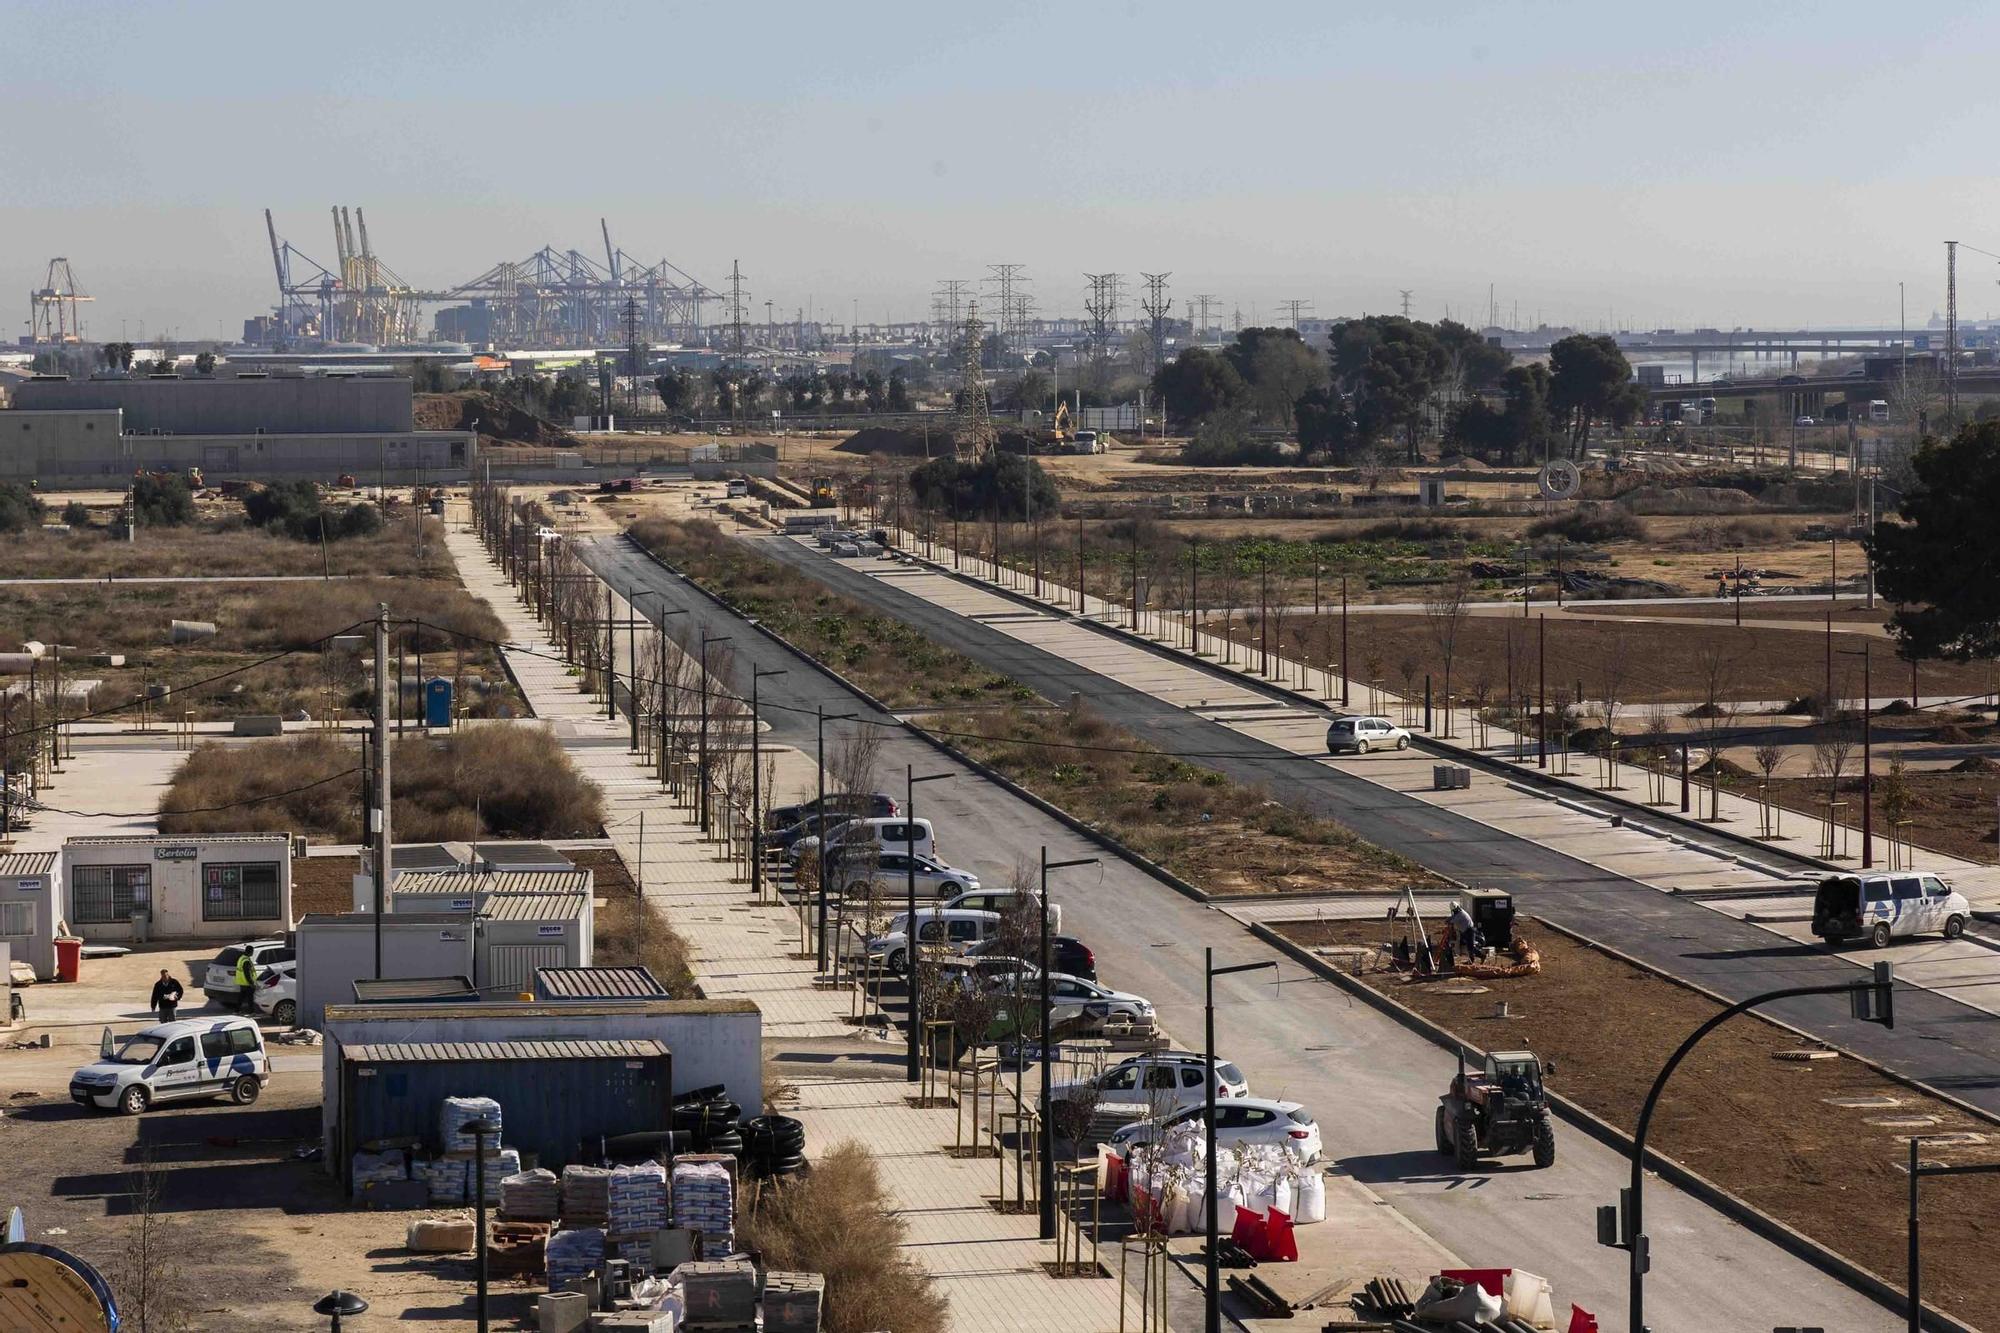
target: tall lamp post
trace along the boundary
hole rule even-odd
[[[700,830],[705,834],[711,831],[710,808],[708,785],[709,678],[707,652],[711,645],[730,641],[732,636],[710,636],[704,629],[700,638],[700,687],[701,709],[697,771],[698,818]]]
[[[751,816],[752,876],[752,893],[762,901],[763,847],[761,757],[759,730],[759,683],[761,679],[788,674],[784,669],[769,670],[757,668],[753,664],[750,726],[752,745],[752,812]]]
[[[1218,1256],[1219,1234],[1216,1212],[1216,1179],[1215,1166],[1216,1142],[1214,981],[1216,977],[1266,968],[1276,969],[1274,959],[1217,968],[1213,961],[1213,948],[1205,949],[1205,1062],[1204,1071],[1205,1097],[1204,1134],[1207,1168],[1206,1198],[1204,1202],[1205,1226],[1205,1333],[1221,1333]]]
[[[488,1252],[486,1222],[485,1162],[486,1156],[484,1144],[488,1137],[498,1138],[502,1127],[492,1119],[483,1116],[462,1124],[461,1132],[472,1135],[475,1143],[474,1165],[476,1284],[476,1316],[478,1333],[488,1333]]]
[[[1631,1333],[1646,1333],[1644,1318],[1644,1276],[1650,1267],[1649,1243],[1643,1229],[1643,1200],[1645,1148],[1653,1114],[1669,1077],[1702,1038],[1734,1016],[1764,1004],[1805,996],[1849,994],[1855,1018],[1893,1029],[1893,966],[1887,963],[1875,963],[1871,980],[1773,990],[1746,998],[1716,1013],[1692,1032],[1671,1055],[1658,1074],[1642,1106],[1633,1138],[1630,1181],[1626,1192],[1626,1211],[1621,1223],[1616,1205],[1601,1206],[1598,1211],[1599,1244],[1628,1250],[1628,1328]]]
[[[1040,852],[1039,953],[1038,960],[1040,1003],[1039,1043],[1041,1083],[1039,1097],[1040,1137],[1040,1239],[1053,1239],[1056,1233],[1051,1082],[1052,1076],[1052,1005],[1050,987],[1050,904],[1048,878],[1051,871],[1102,863],[1096,856],[1051,862],[1044,844]]]
[[[909,1008],[906,1061],[906,1081],[914,1083],[920,1080],[921,977],[918,954],[919,926],[916,906],[914,824],[916,819],[915,786],[921,783],[949,779],[957,775],[949,772],[918,776],[906,765],[906,807],[903,820],[910,834],[906,857],[906,959]]]
[[[1908,1178],[1907,1263],[1908,1333],[1921,1333],[1920,1244],[1918,1209],[1919,1181],[1925,1177],[2000,1173],[2000,1163],[1983,1163],[1958,1165],[1926,1164],[1919,1161],[1919,1138],[1913,1134],[1908,1143]]]
[[[821,973],[825,973],[829,967],[827,928],[828,894],[826,880],[826,842],[829,831],[826,812],[825,763],[825,724],[830,721],[857,720],[860,715],[855,713],[825,715],[822,705],[816,705],[816,722],[818,791],[814,817],[818,821],[815,855],[818,919],[816,933],[816,968]]]
[[[1872,705],[1871,688],[1872,641],[1865,640],[1861,650],[1837,650],[1842,655],[1863,657],[1863,686],[1861,703],[1863,763],[1862,786],[1862,850],[1861,869],[1872,869]],[[1895,832],[1892,827],[1892,851]]]

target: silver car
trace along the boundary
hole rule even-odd
[[[915,891],[920,898],[940,900],[952,899],[981,887],[977,877],[928,855],[883,851],[874,858],[875,864],[862,874],[862,867],[855,867],[852,875],[841,875],[836,863],[833,882],[840,882],[845,897],[868,898],[873,884],[875,894],[892,900],[908,893],[913,866]]]

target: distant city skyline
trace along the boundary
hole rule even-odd
[[[1961,239],[1960,311],[1968,322],[1999,314],[2000,182],[1979,173],[1974,131],[1998,109],[1984,59],[2000,42],[2000,11],[1947,3],[1904,25],[1847,0],[1779,13],[1703,1],[1673,11],[1670,25],[1582,4],[1432,4],[1416,12],[1361,12],[1284,0],[1231,12],[1179,1],[1083,7],[1028,3],[977,16],[908,3],[766,6],[745,26],[735,10],[609,4],[583,12],[497,0],[468,15],[358,0],[330,14],[236,3],[92,7],[0,0],[0,334],[14,343],[50,257],[66,256],[93,301],[84,319],[91,337],[230,338],[277,299],[261,210],[272,208],[282,237],[331,264],[330,205],[365,207],[375,250],[410,283],[444,289],[547,244],[601,255],[600,215],[627,252],[669,260],[715,289],[740,260],[756,325],[806,309],[834,323],[923,319],[939,279],[984,277],[988,263],[1024,263],[1038,314],[1082,314],[1086,272],[1170,271],[1174,315],[1213,292],[1220,323],[1282,323],[1280,302],[1303,299],[1316,316],[1399,311],[1485,323],[1490,282],[1500,322],[1584,327],[1896,326],[1900,281],[1912,329],[1943,309],[1945,238]]]

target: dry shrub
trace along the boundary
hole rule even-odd
[[[644,966],[677,999],[697,998],[689,946],[655,905],[637,897],[612,898],[596,911],[593,964],[602,967]]]
[[[487,603],[470,597],[461,587],[435,581],[369,579],[334,582],[264,585],[234,619],[239,644],[250,649],[305,648],[338,631],[372,634],[379,604],[388,604],[392,620],[421,622],[426,628],[415,630],[408,646],[426,653],[450,649],[455,637],[463,641],[506,639],[505,628]]]
[[[199,526],[179,528],[141,527],[136,542],[114,539],[106,527],[72,533],[25,532],[0,541],[0,563],[17,577],[121,578],[179,576],[364,574],[455,578],[455,569],[444,545],[441,520],[425,517],[424,549],[419,553],[407,508],[393,510],[390,525],[378,534],[330,543],[323,554],[318,542],[304,543],[246,526],[238,502],[230,500],[216,506],[202,505]],[[101,507],[97,512],[109,519],[113,510]]]
[[[869,1333],[873,1330],[893,1330],[897,1333],[941,1333],[948,1325],[948,1301],[929,1276],[900,1251],[907,1229],[905,1223],[891,1214],[874,1159],[856,1142],[840,1143],[816,1161],[811,1174],[765,1194],[742,1228],[746,1246],[761,1251],[767,1269],[822,1273],[826,1281],[823,1327],[827,1333]]]
[[[440,739],[406,738],[395,744],[392,769],[394,837],[407,841],[460,840],[475,838],[563,838],[593,835],[602,825],[602,789],[578,775],[552,734],[537,726],[486,726]],[[361,839],[359,748],[326,736],[309,735],[246,746],[203,745],[188,758],[160,803],[159,828],[164,833],[290,832],[346,843]]]

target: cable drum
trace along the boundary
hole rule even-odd
[[[1574,462],[1566,459],[1556,459],[1545,463],[1539,471],[1537,479],[1538,491],[1543,498],[1553,500],[1573,498],[1581,488],[1581,471]]]

